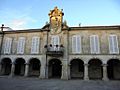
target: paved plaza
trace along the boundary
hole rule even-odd
[[[12,78],[4,77],[0,77],[0,90],[120,90],[120,81],[107,81],[95,80],[97,81],[93,80],[86,81],[82,80],[68,80],[52,79],[46,79],[42,80],[38,78],[30,78],[16,77]]]

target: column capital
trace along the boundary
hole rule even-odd
[[[89,64],[85,63],[84,66],[89,66]]]
[[[25,65],[29,65],[31,63],[24,63]]]
[[[109,65],[107,64],[102,64],[103,67],[104,65],[104,67]]]
[[[9,64],[15,65],[16,63],[17,62],[12,62]]]

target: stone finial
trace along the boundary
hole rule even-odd
[[[48,22],[47,20],[45,24],[46,24],[47,26]]]
[[[81,23],[79,23],[79,27],[81,27]]]
[[[67,21],[65,20],[64,19],[64,24],[67,25]]]

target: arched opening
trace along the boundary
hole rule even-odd
[[[58,59],[53,59],[49,61],[48,74],[49,78],[60,78],[61,76],[61,69],[62,71],[61,61]]]
[[[98,59],[93,59],[89,61],[88,64],[89,64],[88,71],[89,79],[102,79],[103,75],[102,62]]]
[[[107,68],[108,78],[112,80],[112,79],[115,80],[120,80],[120,60],[116,59],[112,59],[108,61],[107,64],[108,64]]]
[[[21,58],[19,58],[15,60],[15,73],[14,71],[15,75],[18,75],[23,76],[25,71],[25,60]]]
[[[11,62],[12,64],[11,59],[7,58],[4,58],[1,63],[2,65],[1,69],[2,67],[1,71],[1,75],[9,75],[11,72]]]
[[[71,78],[78,79],[76,78],[83,79],[84,75],[84,62],[82,60],[78,59],[73,59],[70,63],[70,72]]]
[[[35,58],[34,58],[32,59],[31,59],[29,64],[30,66],[29,71],[29,75],[32,76],[39,76],[40,74],[40,68],[41,64],[39,60]]]

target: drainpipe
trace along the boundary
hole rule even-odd
[[[3,30],[4,26],[4,24],[2,24],[1,31],[0,33],[2,37],[1,39],[0,50],[0,56],[1,58],[2,50],[3,42],[4,34]]]
[[[3,23],[1,29],[0,35],[1,33],[1,38],[0,51],[0,76],[1,74],[1,68],[2,70],[1,66],[1,62],[2,64],[1,60],[2,48],[4,35],[3,31],[4,25]]]
[[[46,66],[45,73],[45,77],[48,78],[48,75],[47,77],[48,73],[48,69],[47,60],[47,53],[46,56]],[[48,42],[49,34],[49,30],[47,30],[47,40],[46,43],[48,47]]]

